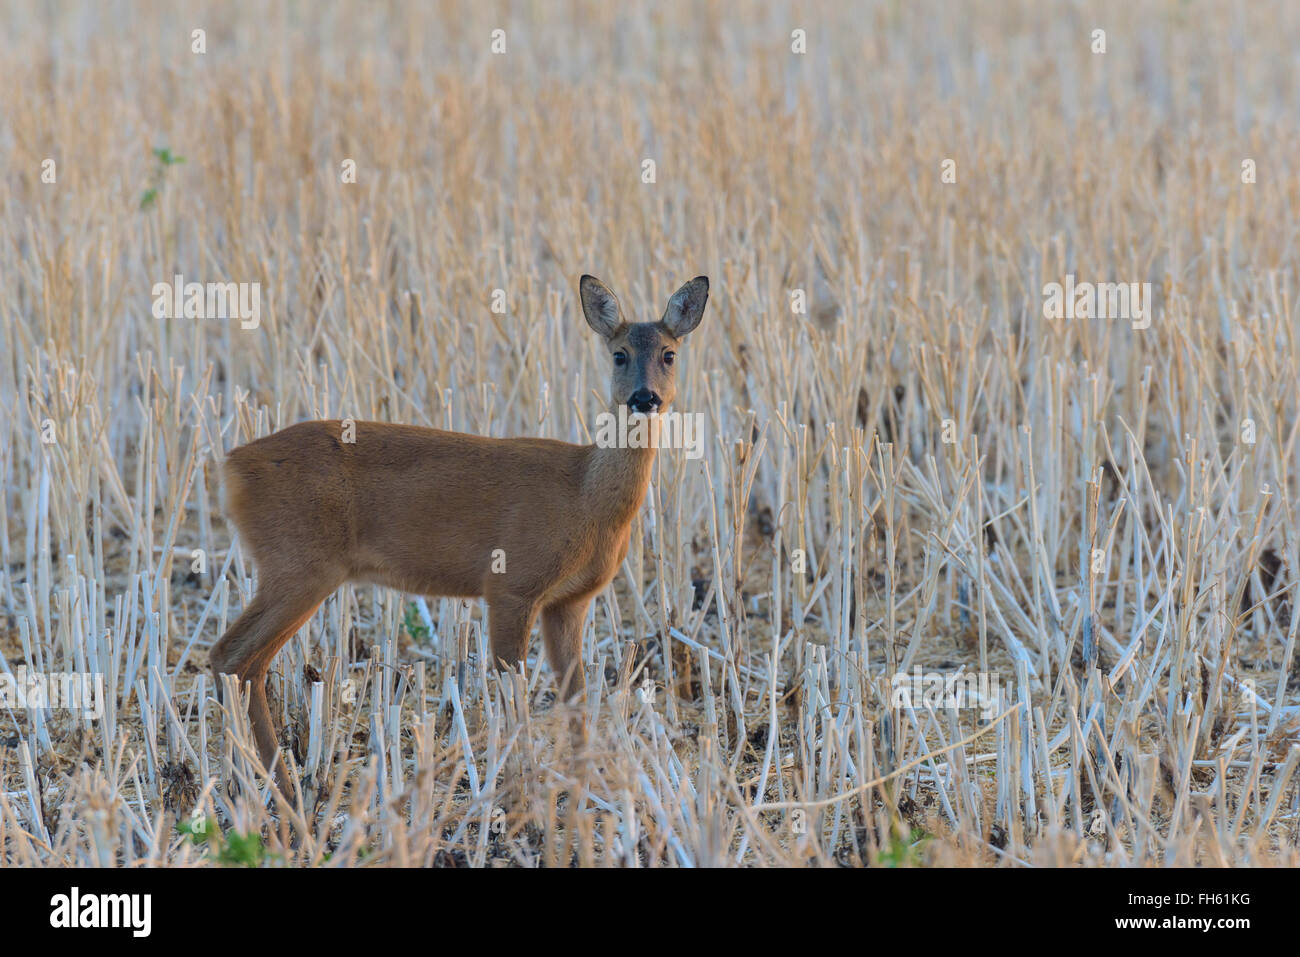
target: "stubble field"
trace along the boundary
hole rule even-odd
[[[1300,221],[1300,9],[1293,5],[944,3],[657,5],[257,3],[186,10],[140,2],[0,7],[0,675],[102,676],[102,715],[0,701],[0,864],[438,866],[1232,865],[1300,862],[1300,673],[1297,661],[1297,225]],[[703,457],[663,450],[624,565],[586,623],[588,742],[575,748],[535,636],[526,679],[502,682],[489,667],[482,605],[349,585],[327,601],[274,663],[271,701],[301,786],[291,807],[264,785],[245,717],[215,699],[207,651],[253,595],[254,569],[222,515],[219,461],[232,447],[303,419],[349,417],[589,443],[610,361],[582,319],[575,288],[582,273],[599,275],[638,319],[655,319],[671,291],[697,273],[712,279],[708,310],[681,353],[678,409],[704,415]],[[183,281],[258,284],[258,319],[157,316],[155,284]],[[1045,317],[1045,285],[1149,282],[1147,318]],[[988,693],[957,710],[918,692],[960,672]]]

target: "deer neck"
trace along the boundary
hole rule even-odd
[[[649,440],[640,445],[634,444],[638,436],[624,406],[621,419],[618,406],[608,410],[616,425],[613,442],[609,442],[609,434],[598,431],[598,442],[590,448],[584,481],[584,501],[591,503],[593,518],[620,525],[629,524],[642,504],[649,484],[658,442],[658,423],[646,423],[641,434]]]

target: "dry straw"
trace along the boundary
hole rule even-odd
[[[1300,707],[1296,682],[1296,294],[1298,9],[1291,5],[1101,4],[1093,16],[1028,2],[990,4],[958,19],[942,4],[706,7],[668,1],[642,12],[581,1],[537,19],[484,4],[409,4],[380,15],[356,1],[187,12],[144,1],[9,9],[0,30],[0,670],[104,675],[104,715],[90,723],[65,710],[0,708],[0,864],[627,865],[1043,864],[1297,864]],[[583,271],[607,277],[629,309],[647,309],[697,272],[713,277],[709,316],[683,359],[680,408],[707,416],[704,460],[663,452],[625,567],[587,621],[588,743],[575,749],[541,666],[503,682],[488,672],[480,605],[344,587],[276,659],[273,704],[303,786],[292,808],[266,790],[233,685],[217,704],[206,652],[253,593],[252,568],[222,518],[216,464],[230,447],[305,417],[347,416],[586,441],[607,370],[578,313],[573,284]],[[178,274],[199,281],[260,283],[262,322],[154,318],[151,287]],[[1153,321],[1043,318],[1044,284],[1087,280],[1152,283]],[[891,677],[910,671],[998,675],[986,713],[893,701]]]

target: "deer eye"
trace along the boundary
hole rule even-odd
[[[675,359],[675,353],[671,351],[666,351],[663,356],[663,361],[665,365],[672,365]]]
[[[625,352],[621,351],[614,353],[613,358],[614,364],[617,368],[625,365],[627,361],[627,356]]]

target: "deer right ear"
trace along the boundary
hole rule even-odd
[[[695,329],[701,320],[708,297],[709,281],[706,276],[697,276],[683,286],[671,297],[661,322],[675,338],[681,339]]]
[[[592,329],[605,338],[611,338],[622,324],[620,307],[617,298],[601,281],[590,275],[583,275],[580,280],[580,296],[585,318]]]

